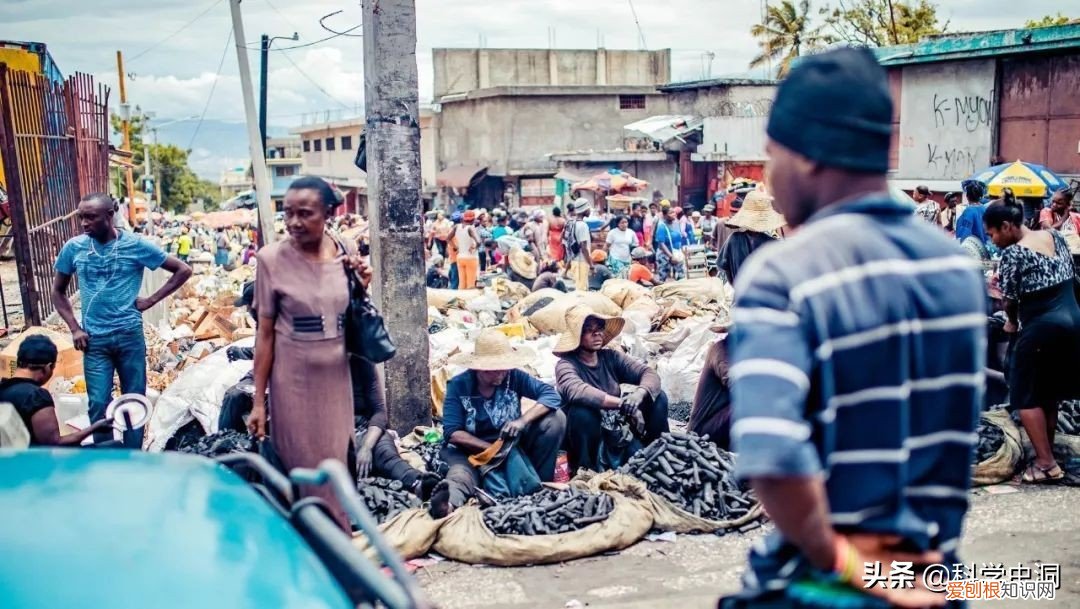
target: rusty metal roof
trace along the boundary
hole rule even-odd
[[[1072,49],[1080,49],[1080,21],[1058,26],[952,34],[944,34],[927,37],[913,44],[877,48],[873,50],[882,66],[889,66],[946,61]]]

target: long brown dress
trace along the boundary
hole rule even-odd
[[[305,258],[292,244],[289,238],[261,249],[257,257],[256,307],[261,318],[274,318],[275,354],[269,382],[271,401],[269,416],[270,437],[286,468],[315,467],[324,459],[336,459],[347,465],[353,433],[353,403],[350,373],[341,323],[348,301],[348,286],[343,264],[340,260],[314,261]],[[349,521],[329,487],[302,488],[303,495],[322,498],[330,505],[343,529],[349,531]]]

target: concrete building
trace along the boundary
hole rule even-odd
[[[290,130],[301,140],[301,175],[321,177],[345,193],[345,203],[339,209],[339,213],[366,213],[367,195],[366,173],[358,168],[354,162],[365,120],[361,117],[344,120],[306,125]]]
[[[471,204],[488,207],[507,198],[527,204],[549,204],[564,194],[555,178],[559,165],[548,154],[559,151],[611,150],[623,145],[623,126],[667,111],[664,97],[657,87],[670,81],[670,51],[575,50],[553,49],[434,49],[434,95],[441,109],[437,121],[437,184],[442,190],[441,205],[468,200]]]
[[[250,166],[244,167],[237,167],[223,171],[219,182],[219,186],[222,200],[229,200],[243,193],[254,190],[254,181],[250,171]]]
[[[302,174],[301,138],[297,137],[283,137],[281,138],[268,138],[266,153],[267,157],[266,161],[270,175],[272,187],[271,197],[276,209],[280,210],[285,193],[290,183]]]
[[[362,141],[365,118],[359,117],[351,119],[306,125],[292,129],[292,133],[297,134],[299,143],[300,175],[321,177],[340,189],[346,196],[345,205],[338,209],[340,213],[362,213],[367,216],[367,175],[354,164]],[[433,194],[437,171],[435,158],[437,137],[434,113],[430,108],[421,108],[419,116],[422,178],[425,193]]]
[[[892,183],[908,191],[923,183],[938,193],[960,190],[960,181],[989,165],[1020,160],[1043,164],[1067,179],[1080,175],[1080,53],[1080,23],[1052,27],[933,36],[911,45],[881,48],[875,51],[888,72],[895,106],[893,148],[890,157]]]
[[[554,153],[549,156],[560,164],[560,177],[572,178],[585,174],[592,175],[610,168],[619,168],[651,183],[648,191],[657,191],[666,198],[700,210],[723,184],[726,177],[762,178],[764,161],[764,129],[777,82],[769,80],[727,79],[709,80],[667,84],[656,88],[660,94],[653,105],[654,110],[664,113],[624,126],[619,144],[609,149],[564,151]]]

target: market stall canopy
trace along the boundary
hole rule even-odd
[[[256,221],[256,214],[253,210],[241,209],[236,210],[211,212],[199,218],[194,218],[199,222],[211,228],[223,228],[231,226],[238,226],[248,224],[254,224]]]
[[[464,188],[468,188],[472,183],[481,179],[487,174],[487,166],[471,165],[465,165],[463,166],[450,167],[438,173],[436,180],[437,185],[441,187]]]
[[[980,182],[987,187],[987,194],[991,196],[1000,196],[1004,188],[1010,188],[1016,197],[1046,197],[1067,185],[1065,182],[1053,172],[1044,166],[1018,160],[1013,163],[996,165],[974,174],[970,179]]]
[[[649,186],[648,182],[638,179],[623,171],[613,169],[594,176],[584,181],[572,185],[571,190],[582,190],[596,192],[620,193],[641,191]]]

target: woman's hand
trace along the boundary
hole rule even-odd
[[[266,426],[267,418],[265,406],[262,400],[258,400],[253,406],[252,410],[247,420],[247,426],[248,430],[254,437],[258,441],[266,436]]]
[[[1010,334],[1018,332],[1018,324],[1012,320],[1007,320],[1003,327],[1003,331]]]
[[[373,276],[372,270],[363,257],[358,255],[351,255],[343,257],[343,262],[347,268],[352,269],[360,279],[366,290],[369,286]]]

